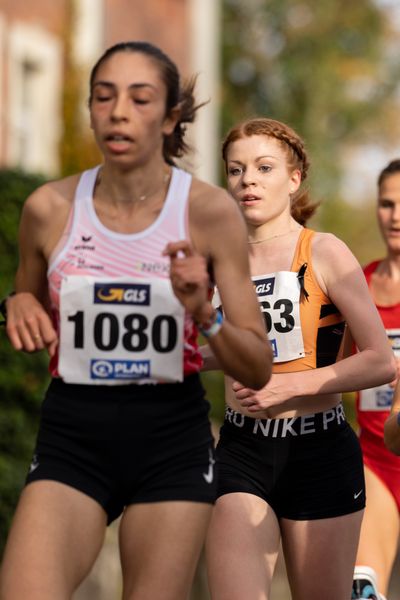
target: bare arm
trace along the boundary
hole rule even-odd
[[[16,295],[7,300],[7,323],[6,330],[11,343],[15,349],[30,352],[46,348],[51,356],[54,352],[57,342],[57,337],[47,310],[48,302],[46,273],[47,269],[47,263],[44,253],[45,243],[49,236],[48,231],[50,214],[48,204],[48,189],[40,188],[29,197],[24,206],[20,223],[19,234],[19,255],[20,259],[15,281]]]
[[[265,331],[260,310],[251,280],[248,259],[246,227],[240,213],[234,202],[223,190],[209,186],[204,186],[191,205],[190,221],[192,237],[196,250],[192,249],[186,258],[199,263],[197,252],[203,261],[203,273],[211,263],[224,308],[225,318],[217,334],[208,339],[210,348],[222,370],[233,377],[257,389],[265,385],[271,375],[272,361],[272,353]],[[204,279],[200,286],[200,278],[197,280],[202,291],[197,290],[195,303],[193,294],[182,297],[182,289],[194,280],[188,269],[183,277],[185,264],[182,258],[174,257],[171,266],[171,279],[176,293],[195,320],[201,325],[209,320],[214,310],[208,298],[209,278]],[[180,277],[181,285],[179,290],[177,285]],[[171,255],[171,246],[168,251]]]
[[[314,270],[320,273],[320,283],[328,296],[341,312],[347,322],[350,332],[360,352],[346,357],[346,350],[343,359],[329,366],[308,371],[290,373],[283,375],[273,375],[269,384],[262,391],[254,395],[243,389],[239,384],[235,384],[238,400],[252,412],[275,405],[285,406],[287,402],[297,398],[319,394],[330,394],[369,388],[391,381],[396,375],[394,358],[379,315],[370,295],[361,267],[347,247],[339,240],[333,236],[325,234],[320,237],[313,252],[313,260]]]
[[[400,416],[399,418],[400,410],[400,382],[398,381],[394,391],[391,413],[387,419],[384,426],[384,439],[386,447],[392,452],[397,455],[400,455]]]

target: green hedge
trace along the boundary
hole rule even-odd
[[[14,351],[8,341],[4,328],[0,328],[0,555],[3,550],[9,526],[31,459],[38,422],[39,409],[43,392],[48,383],[47,366],[47,356],[43,353],[31,355]],[[4,297],[13,288],[13,281],[18,261],[17,236],[19,220],[23,203],[27,196],[45,180],[41,176],[28,175],[20,171],[0,170],[0,297]]]

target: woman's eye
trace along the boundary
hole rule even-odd
[[[259,168],[259,170],[263,173],[271,171],[271,167],[268,165],[261,165]]]
[[[109,100],[110,100],[111,97],[107,95],[108,96],[98,96],[94,99],[96,99],[96,101],[101,102],[105,102]]]
[[[235,176],[241,175],[242,171],[243,170],[238,167],[233,167],[228,169],[228,175]]]
[[[147,99],[140,99],[136,98],[135,100],[134,98],[134,102],[137,104],[141,105],[145,105],[149,103],[150,101]]]

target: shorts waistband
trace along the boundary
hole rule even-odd
[[[260,438],[268,437],[277,438],[295,437],[300,436],[326,432],[328,430],[345,426],[346,419],[342,403],[336,406],[323,412],[315,413],[296,417],[292,417],[277,419],[264,419],[248,417],[226,406],[225,413],[224,426],[233,427],[241,430]]]

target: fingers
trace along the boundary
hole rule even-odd
[[[17,350],[22,350],[28,352],[38,351],[47,348],[49,352],[54,353],[55,347],[57,343],[57,334],[47,313],[36,299],[28,297],[21,297],[17,294],[9,304],[8,308],[7,327],[7,333],[13,347]]]
[[[180,240],[180,241],[168,243],[163,252],[163,256],[170,256],[171,260],[179,258],[178,254],[179,252],[183,253],[184,257],[189,257],[193,256],[197,254],[191,244],[186,240]]]
[[[232,388],[235,392],[241,389],[244,389],[244,386],[240,383],[238,381],[234,381],[232,384]]]

